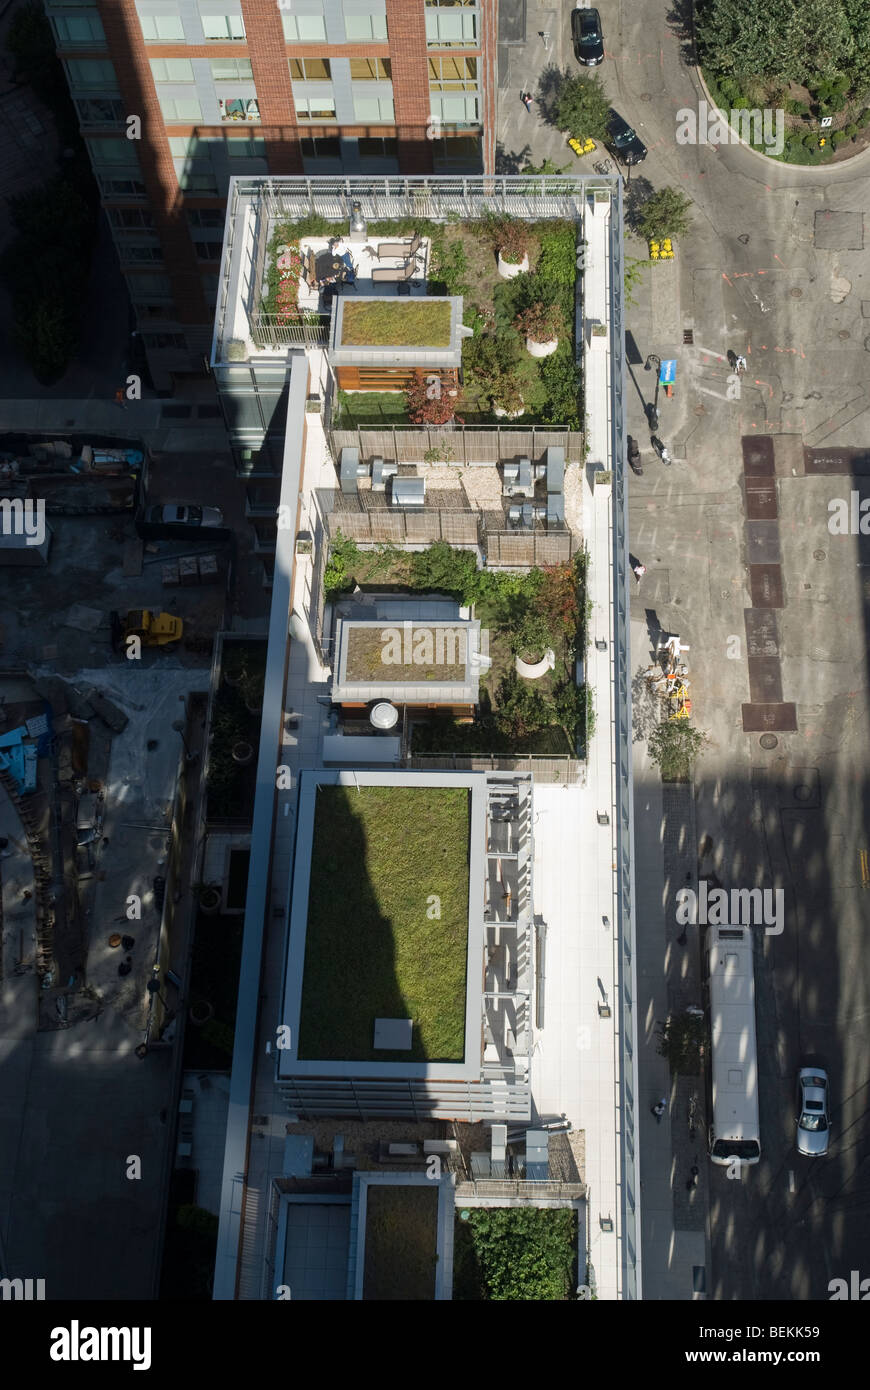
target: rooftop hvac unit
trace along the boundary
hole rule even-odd
[[[391,461],[385,461],[381,456],[373,459],[371,474],[373,492],[386,492],[386,479],[395,476],[398,472],[398,463]]]
[[[402,478],[397,476],[393,479],[391,495],[391,506],[412,509],[423,508],[425,504],[425,479],[416,477]]]
[[[519,461],[510,461],[503,464],[503,476],[505,484],[514,483],[518,480],[520,466]]]
[[[536,521],[543,521],[547,519],[548,510],[546,506],[536,505],[527,503],[522,506],[513,506],[508,509],[508,516],[509,524],[518,527],[532,529]]]
[[[548,493],[547,497],[546,518],[549,523],[558,522],[564,522],[565,518],[564,496],[560,493]]]
[[[340,489],[343,494],[350,495],[356,495],[358,491],[358,478],[368,475],[368,466],[360,464],[358,447],[345,447],[341,450],[340,463]]]
[[[546,452],[546,484],[548,493],[562,493],[564,489],[565,451],[563,447],[549,446]]]

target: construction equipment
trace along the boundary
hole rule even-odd
[[[181,641],[183,633],[183,619],[163,611],[156,611],[144,610],[129,610],[125,615],[114,611],[111,614],[112,637],[114,645],[118,647],[125,645],[129,638],[134,637],[138,638],[143,646],[164,646]]]

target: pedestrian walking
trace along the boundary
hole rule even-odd
[[[646,572],[646,566],[638,561],[632,565],[632,567],[637,583],[639,584],[643,576]]]
[[[651,1112],[656,1119],[659,1124],[663,1115],[667,1107],[667,1103],[666,1098],[663,1097],[651,1106]]]
[[[732,350],[728,350],[727,357],[728,364],[732,371],[736,369],[738,361],[737,354]]]
[[[114,398],[117,405],[122,409],[126,409],[125,398],[125,393],[122,387],[116,390]]]
[[[699,1168],[697,1164],[693,1164],[690,1170],[690,1176],[686,1183],[686,1189],[690,1190],[697,1186],[699,1179]]]
[[[747,370],[747,361],[746,357],[742,355],[738,355],[736,363],[736,371],[741,374]]]
[[[531,111],[532,103],[532,98],[531,94],[523,90],[520,95],[521,100],[529,112]]]

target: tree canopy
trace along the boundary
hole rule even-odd
[[[870,80],[870,0],[700,0],[695,17],[701,62],[719,76],[730,76],[741,82],[759,81],[770,87],[797,83],[812,87],[819,81],[833,78],[840,70],[849,74],[852,91],[862,91]]]
[[[606,94],[600,77],[596,74],[566,75],[560,85],[551,109],[551,118],[560,129],[567,130],[573,138],[587,137],[596,140],[603,140],[606,135],[610,101]]]

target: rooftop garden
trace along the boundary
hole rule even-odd
[[[341,345],[436,347],[449,347],[451,339],[451,305],[447,302],[429,302],[425,300],[394,300],[345,302],[341,328]]]
[[[371,1186],[367,1189],[363,1299],[368,1300],[425,1300],[434,1298],[437,1256],[437,1232],[438,1190],[436,1186]]]
[[[577,1216],[574,1210],[528,1207],[510,1208],[475,1208],[457,1211],[455,1227],[453,1297],[457,1300],[486,1301],[564,1301],[576,1297],[577,1277]]]
[[[421,552],[404,552],[387,544],[363,552],[355,543],[339,536],[333,545],[324,580],[327,598],[336,598],[354,587],[447,593],[463,605],[474,604],[474,615],[489,634],[490,670],[481,670],[478,714],[472,723],[437,714],[413,723],[411,749],[414,754],[454,753],[467,756],[572,755],[585,749],[594,726],[592,694],[587,686],[577,687],[574,677],[577,654],[584,653],[587,612],[586,581],[588,554],[583,549],[570,564],[540,568],[519,574],[477,569],[475,555],[440,542]],[[531,680],[516,673],[516,657],[533,665],[549,650],[554,651],[554,665],[542,678]]]
[[[417,632],[412,628],[407,642],[402,628],[387,625],[370,628],[352,628],[348,635],[345,681],[369,683],[418,683],[422,681],[447,682],[465,681],[468,632],[464,627],[448,628],[422,623],[417,625]]]
[[[420,217],[368,223],[368,238],[411,236],[416,232],[431,241],[426,290],[430,296],[460,295],[465,299],[463,321],[474,333],[463,345],[464,390],[453,406],[466,424],[494,424],[506,414],[522,423],[562,425],[578,431],[582,426],[579,376],[574,359],[574,289],[577,270],[576,229],[572,221],[557,219],[529,222],[493,214],[473,222],[431,222]],[[277,315],[280,322],[302,321],[296,302],[299,273],[292,263],[279,270],[279,247],[290,245],[298,253],[301,237],[347,236],[347,226],[314,214],[300,222],[282,221],[273,228],[261,309],[265,315]],[[526,347],[525,314],[534,308],[536,318],[559,326],[558,348],[547,357],[533,357]],[[362,409],[357,393],[338,401],[335,427],[351,426]],[[506,264],[523,264],[522,257],[528,255],[529,270],[506,281],[499,272],[499,255]],[[400,414],[406,414],[401,393],[395,392]],[[414,345],[436,346],[431,340]]]
[[[464,1059],[469,877],[469,796],[466,789],[326,786],[318,786],[313,839],[298,1056],[303,1060],[460,1062]],[[395,1052],[373,1047],[375,1018],[412,1018],[412,1048]],[[427,915],[434,894],[438,900],[440,917]]]

